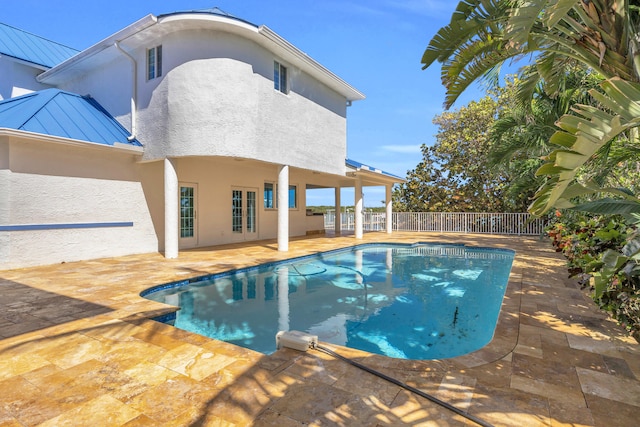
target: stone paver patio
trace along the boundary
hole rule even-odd
[[[142,290],[162,283],[360,243],[350,236],[309,238],[290,241],[290,253],[279,253],[273,240],[181,252],[178,260],[167,260],[157,253],[0,272],[0,426],[300,426],[455,426],[476,424],[406,390],[317,351],[299,352],[285,348],[269,356],[179,330],[148,319],[171,310],[165,305],[138,297]],[[462,357],[436,361],[411,361],[392,359],[326,344],[336,351],[454,405],[496,426],[634,426],[640,422],[640,346],[595,306],[574,281],[567,279],[563,258],[538,238],[395,233],[368,233],[362,242],[454,242],[472,245],[511,248],[517,252],[494,338],[484,349]]]

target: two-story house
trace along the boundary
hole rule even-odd
[[[347,107],[353,102],[364,99],[364,95],[267,27],[254,25],[216,9],[147,16],[80,52],[3,24],[0,30],[0,269],[157,251],[176,258],[180,249],[210,246],[241,241],[277,238],[279,250],[287,251],[289,236],[300,236],[323,227],[320,217],[307,217],[305,195],[307,188],[335,188],[337,212],[340,208],[340,188],[355,188],[356,237],[362,237],[362,186],[386,186],[387,218],[391,217],[391,186],[403,179],[346,158]]]

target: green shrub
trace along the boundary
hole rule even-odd
[[[551,238],[553,246],[566,257],[570,277],[576,277],[583,287],[589,286],[593,300],[603,309],[607,311],[640,342],[640,234],[620,216],[579,216],[575,214],[565,217],[558,213],[555,221],[548,227],[547,232]]]

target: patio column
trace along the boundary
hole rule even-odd
[[[335,191],[335,216],[334,227],[335,235],[337,236],[341,235],[341,188],[336,186]]]
[[[393,230],[393,220],[392,213],[393,215],[392,204],[392,185],[386,185],[386,194],[385,198],[386,204],[386,233],[391,234]]]
[[[363,204],[362,183],[361,178],[357,176],[355,183],[355,205],[354,203],[355,211],[354,213],[355,217],[355,239],[363,239]]]
[[[278,250],[284,252],[288,251],[289,237],[289,165],[284,165],[280,167],[278,178],[277,198],[278,204],[277,212],[278,214],[278,227],[277,234]]]
[[[164,197],[165,201],[164,214],[165,218],[164,231],[164,241],[165,250],[164,252],[165,258],[178,258],[178,226],[179,222],[178,215],[179,210],[178,203],[178,180],[174,162],[172,159],[165,158],[164,161]]]

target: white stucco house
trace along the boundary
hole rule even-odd
[[[159,251],[174,259],[182,249],[277,237],[279,251],[287,251],[289,238],[322,229],[322,217],[306,215],[305,190],[315,188],[334,188],[339,212],[341,188],[355,187],[356,225],[356,238],[362,236],[362,186],[386,186],[387,215],[391,216],[391,187],[403,179],[347,159],[347,109],[352,102],[364,99],[364,95],[265,26],[257,26],[216,9],[146,16],[81,52],[0,23],[0,269]]]

